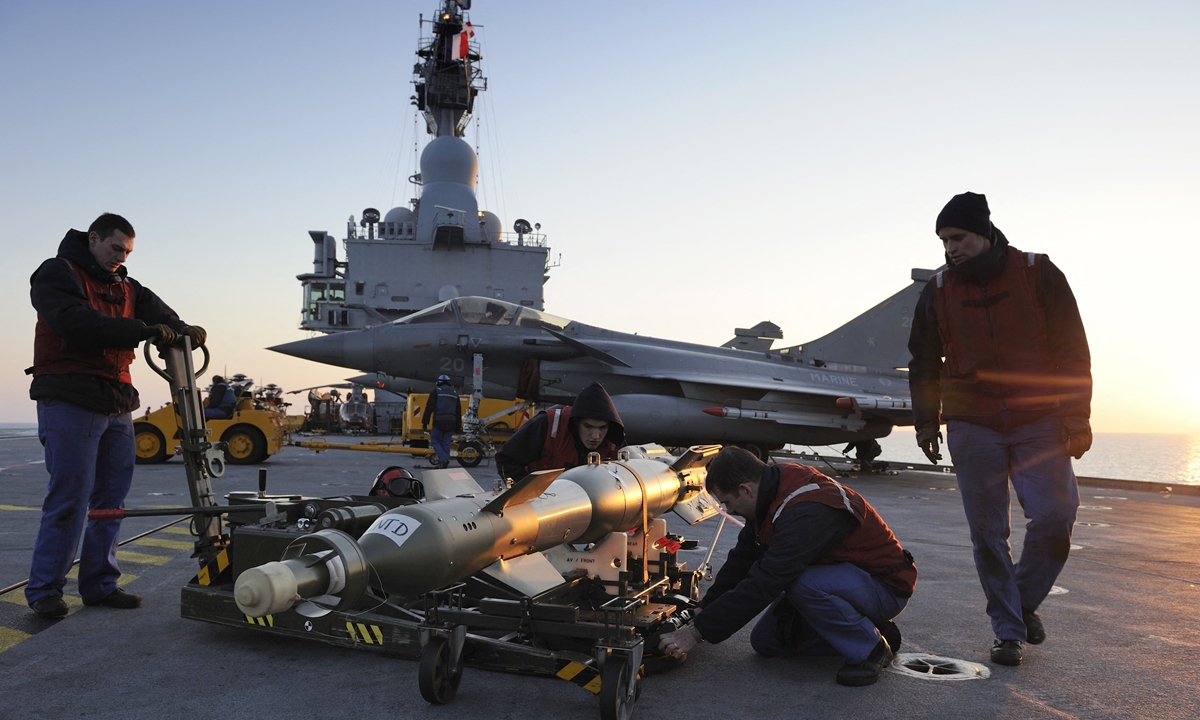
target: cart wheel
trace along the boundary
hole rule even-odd
[[[639,689],[637,678],[632,689],[629,683],[628,660],[618,661],[610,659],[604,666],[601,672],[601,688],[599,694],[601,720],[629,720],[632,716]]]
[[[465,442],[458,446],[457,453],[457,459],[460,465],[467,468],[472,468],[478,466],[484,457],[484,452],[481,446],[474,442]]]
[[[139,464],[150,464],[163,462],[168,459],[165,440],[161,432],[155,427],[147,423],[135,423],[135,447],[136,451],[135,462]]]
[[[237,424],[225,431],[220,439],[227,443],[226,460],[229,464],[238,465],[255,464],[263,461],[268,455],[268,451],[266,438],[260,430],[248,424]]]
[[[449,668],[451,651],[449,640],[441,637],[431,637],[423,649],[419,672],[419,686],[422,697],[431,704],[440,705],[450,703],[456,695],[463,673],[461,664],[456,673],[451,673]]]

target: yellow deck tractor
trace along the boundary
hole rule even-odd
[[[256,464],[277,453],[286,445],[285,432],[285,410],[281,406],[260,401],[249,394],[242,394],[230,419],[210,419],[205,422],[212,439],[226,442],[226,461],[230,464]],[[169,403],[154,411],[147,410],[143,416],[134,420],[136,462],[141,464],[160,463],[179,453],[179,425],[173,406]]]

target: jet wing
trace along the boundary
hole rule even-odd
[[[580,351],[586,355],[611,365],[621,367],[630,368],[630,365],[616,357],[598,348],[562,334],[550,328],[543,328],[544,331],[550,334],[565,344]]]

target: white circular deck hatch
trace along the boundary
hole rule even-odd
[[[895,658],[890,670],[899,674],[930,680],[962,680],[985,679],[990,678],[990,670],[985,666],[972,662],[921,653],[901,653]]]

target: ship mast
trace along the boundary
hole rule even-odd
[[[442,9],[431,22],[433,29],[433,38],[423,41],[416,54],[421,59],[414,68],[415,102],[424,116],[429,134],[440,137],[450,135],[462,137],[470,120],[476,94],[486,89],[486,81],[477,63],[481,58],[476,44],[472,42],[474,32],[469,20],[464,18],[463,10],[470,8],[470,0],[443,0]]]

